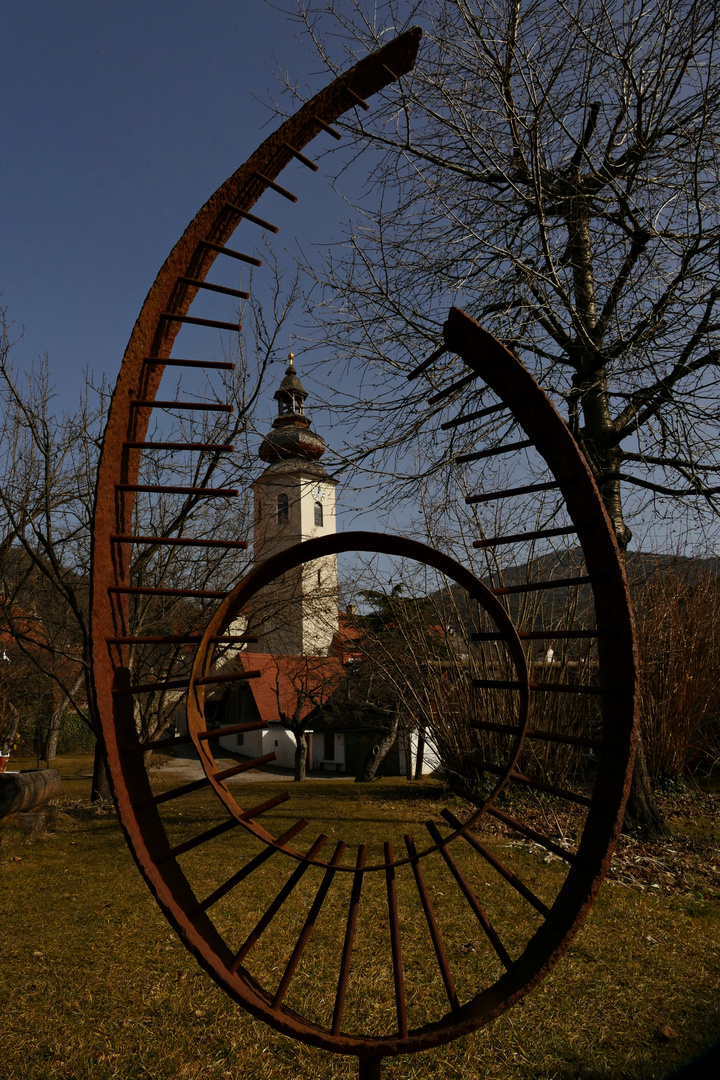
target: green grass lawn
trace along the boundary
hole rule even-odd
[[[55,831],[29,836],[10,826],[0,828],[1,998],[3,1009],[0,1078],[29,1080],[138,1078],[200,1080],[230,1077],[281,1080],[356,1076],[358,1063],[298,1045],[248,1016],[223,995],[179,943],[140,878],[113,812],[97,813],[88,807],[90,758],[63,758],[63,803]],[[666,804],[675,836],[663,846],[623,844],[613,881],[607,882],[574,944],[542,985],[496,1023],[443,1049],[385,1062],[384,1078],[440,1077],[485,1080],[663,1077],[720,1036],[720,941],[718,795],[697,796]],[[292,807],[273,810],[278,825],[304,814],[332,839],[342,836],[349,844],[392,836],[399,847],[404,830],[422,834],[422,823],[437,810],[438,786],[391,780],[361,786],[341,781],[314,780],[292,789]],[[345,903],[342,893],[318,923],[315,946],[299,970],[290,1005],[320,1014],[324,1003],[313,994],[328,968],[337,968],[337,920]],[[471,992],[473,978],[487,977],[490,958],[472,944],[474,929],[450,898],[442,915],[451,965],[462,958],[462,993]],[[353,1004],[368,1023],[384,1023],[390,969],[367,944],[355,962],[379,992]],[[494,849],[516,865],[540,895],[551,895],[560,868],[498,835]],[[219,912],[218,919],[231,929],[241,916],[256,918],[279,887],[270,860],[267,873]],[[167,827],[202,829],[219,817],[206,793],[167,806]],[[435,1001],[426,956],[409,952],[406,963],[409,1002],[419,1016]],[[238,858],[232,832],[195,869],[199,892],[208,892],[227,875],[227,858]],[[270,935],[265,947],[252,955],[258,977],[271,980],[287,960],[287,940]],[[316,885],[308,882],[282,917],[290,942]],[[510,894],[502,900],[503,932],[510,941],[521,917]],[[247,784],[253,805],[278,793],[278,783]],[[400,914],[408,925],[419,918],[411,903]],[[678,1037],[663,1038],[663,1024]]]

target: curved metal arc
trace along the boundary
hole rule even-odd
[[[92,681],[97,713],[101,717],[111,773],[119,770],[119,751],[114,731],[112,687],[116,666],[127,665],[129,645],[114,645],[112,654],[104,643],[115,636],[128,635],[128,598],[109,599],[108,588],[127,581],[130,562],[130,545],[119,550],[110,541],[111,535],[129,533],[134,497],[132,493],[117,494],[115,484],[135,482],[139,469],[141,450],[124,450],[124,441],[143,442],[151,410],[131,408],[133,400],[154,398],[178,327],[164,336],[162,349],[154,347],[155,331],[177,281],[191,263],[200,242],[211,237],[227,240],[238,222],[221,217],[227,201],[248,211],[266,188],[253,177],[259,169],[276,176],[293,158],[282,146],[287,141],[302,147],[323,129],[313,117],[330,122],[355,105],[343,91],[350,82],[367,98],[392,81],[384,64],[401,75],[413,67],[421,32],[414,28],[366,58],[331,83],[274,132],[247,161],[211,197],[194,218],[166,260],[146,298],[127,347],[111,401],[99,464],[93,516],[90,600],[93,659]],[[217,253],[207,252],[202,267],[193,275],[198,279],[207,273]],[[121,787],[117,790],[123,813],[134,815]],[[144,359],[155,352],[159,363],[145,366]],[[192,298],[189,293],[184,311],[188,308]]]
[[[127,577],[131,552],[110,553],[109,536],[114,532],[127,532],[134,503],[132,492],[116,498],[116,482],[134,483],[139,472],[140,450],[123,450],[124,441],[143,442],[152,412],[149,408],[131,408],[133,400],[153,400],[164,371],[163,359],[167,359],[180,326],[166,323],[160,316],[172,305],[175,314],[186,314],[198,290],[187,286],[175,305],[170,304],[179,278],[186,275],[203,281],[219,252],[208,249],[198,257],[198,245],[207,240],[223,245],[238,225],[238,217],[225,211],[228,203],[248,212],[267,188],[257,177],[259,173],[273,179],[295,158],[285,148],[286,144],[303,147],[322,130],[315,117],[331,122],[356,105],[344,91],[351,83],[364,98],[370,96],[392,82],[388,67],[401,76],[413,68],[422,31],[415,27],[342,74],[277,129],[233,175],[221,185],[192,220],[163,265],[144,302],[127,347],[111,401],[99,464],[94,517],[91,583],[91,608],[96,625],[106,631],[109,615],[96,609],[93,585]],[[152,356],[158,364],[144,365],[144,358]],[[161,338],[157,338],[160,324],[164,327]],[[112,635],[107,632],[101,633],[103,639]]]
[[[422,543],[396,535],[357,531],[319,537],[296,544],[272,556],[249,572],[221,604],[208,624],[197,650],[188,689],[187,712],[188,729],[212,786],[230,813],[256,837],[273,846],[277,846],[274,836],[256,823],[242,819],[242,811],[225,784],[213,778],[215,761],[209,747],[198,735],[206,728],[203,717],[204,685],[195,682],[207,674],[214,649],[212,639],[221,635],[255,594],[282,574],[315,559],[350,551],[366,551],[411,559],[430,566],[441,572],[471,593],[505,634],[520,682],[518,732],[515,736],[506,767],[507,776],[512,771],[520,754],[528,721],[529,677],[524,650],[506,610],[483,582],[453,558]],[[423,858],[454,840],[460,833],[473,826],[506,785],[506,777],[501,777],[483,804],[476,809],[462,827],[444,838],[442,844],[423,848],[417,857]],[[309,861],[323,868],[329,864],[321,860],[310,860],[294,849],[284,846],[280,850],[299,861]],[[387,870],[388,864],[384,862],[364,866],[364,872]],[[412,862],[409,856],[393,861],[395,867]],[[355,873],[355,867],[336,867],[339,872]]]
[[[592,585],[599,636],[598,649],[602,684],[617,687],[619,693],[601,696],[605,746],[599,756],[593,794],[575,860],[551,909],[563,914],[562,923],[548,920],[531,941],[522,957],[528,980],[526,988],[512,993],[507,1002],[487,1017],[492,1018],[538,983],[572,940],[597,894],[610,861],[622,825],[634,764],[639,712],[639,677],[632,611],[626,578],[612,527],[590,469],[565,422],[519,359],[460,309],[452,309],[444,328],[445,344],[462,358],[506,404],[555,475],[579,538],[590,576],[596,579]],[[493,995],[481,997],[473,1008],[485,1016]],[[625,763],[624,771],[618,769],[618,760]],[[515,978],[515,970],[501,981]]]
[[[528,435],[556,478],[578,536],[592,584],[599,640],[598,649],[603,684],[617,688],[618,695],[604,695],[601,703],[606,742],[613,747],[601,755],[601,762],[607,762],[620,751],[627,756],[627,767],[621,791],[610,782],[610,769],[607,779],[610,790],[604,802],[611,804],[617,799],[616,836],[622,822],[635,753],[639,706],[639,675],[632,609],[627,582],[613,529],[588,464],[562,417],[518,358],[464,312],[453,307],[444,326],[445,344],[460,356],[506,404]],[[598,785],[606,782],[599,768]]]

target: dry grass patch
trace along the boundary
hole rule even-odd
[[[2,1077],[8,1080],[212,1080],[228,1077],[286,1080],[356,1076],[356,1063],[297,1045],[250,1018],[224,996],[179,944],[139,877],[113,814],[93,812],[81,799],[80,781],[71,781],[57,832],[38,837],[0,828],[0,906],[4,936],[0,994],[5,1004]],[[607,883],[576,941],[552,975],[522,1003],[490,1027],[441,1050],[388,1062],[383,1071],[388,1080],[435,1077],[482,1080],[660,1078],[720,1035],[720,917],[717,888],[689,860],[683,883],[643,880],[635,884]],[[399,850],[405,830],[420,835],[423,822],[438,812],[438,787],[385,780],[363,788],[340,781],[313,781],[292,791],[292,810],[276,807],[272,821],[279,826],[304,814],[334,841],[341,836],[350,844],[393,837]],[[290,1004],[326,1022],[333,1005],[316,992],[337,969],[347,885],[329,897],[288,999]],[[493,959],[481,946],[476,925],[438,865],[433,883],[451,965],[463,973],[462,996],[493,973]],[[378,890],[378,922],[360,928],[360,948],[355,962],[378,993],[349,1001],[363,1022],[380,1028],[393,1011],[381,874],[368,875],[368,897]],[[283,934],[268,932],[247,960],[252,971],[276,986],[318,881],[311,870],[282,914]],[[218,915],[223,929],[240,943],[243,925],[253,925],[288,875],[271,860],[237,897],[232,893]],[[718,862],[717,795],[682,802],[673,824],[683,844],[705,845],[706,863]],[[561,868],[500,833],[488,840],[542,897],[554,894]],[[410,1014],[417,1021],[440,1002],[426,948],[405,957]],[[244,857],[230,834],[217,840],[195,869],[198,894],[207,895]],[[465,866],[486,891],[491,888],[512,953],[513,929],[526,916],[516,898],[470,858]],[[166,815],[171,827],[201,831],[220,818],[214,801],[197,794]],[[402,890],[401,923],[408,926],[422,919],[415,892]],[[255,804],[277,793],[277,783],[254,783],[249,794]],[[657,1032],[662,1023],[676,1031],[677,1039],[662,1039]]]

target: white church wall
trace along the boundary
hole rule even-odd
[[[258,595],[254,607],[261,630],[261,639],[250,651],[277,653],[281,655],[327,655],[338,630],[337,599],[337,560],[334,555],[304,565],[293,577],[289,574],[271,584]],[[255,563],[303,540],[335,533],[335,480],[318,477],[297,467],[285,473],[272,466],[253,484],[255,504],[254,556]],[[281,494],[287,496],[287,523],[278,523],[278,498]],[[322,524],[316,524],[316,507],[322,506]]]
[[[294,759],[297,742],[294,735],[279,724],[273,724],[269,727],[265,741],[266,747],[262,753],[269,753],[274,751],[277,757],[273,765],[284,768],[294,768]]]
[[[251,757],[258,757],[267,752],[264,748],[265,737],[268,729],[237,733],[218,740],[220,746],[229,751]]]

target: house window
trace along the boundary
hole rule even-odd
[[[237,735],[237,746],[241,748],[244,744],[244,734],[240,733],[238,734]]]
[[[334,733],[330,732],[325,732],[323,737],[324,741],[324,750],[323,754],[324,760],[333,761],[335,760],[335,740]]]
[[[315,526],[323,526],[323,507],[322,502],[316,501],[314,505],[314,522]]]
[[[277,521],[278,525],[283,525],[288,523],[288,496],[286,493],[282,493],[278,496],[277,507]]]

